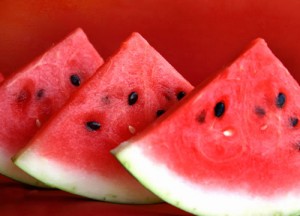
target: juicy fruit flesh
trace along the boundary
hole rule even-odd
[[[0,109],[1,122],[0,137],[0,151],[4,158],[1,159],[5,162],[0,164],[0,172],[6,176],[31,184],[36,184],[30,181],[28,177],[19,169],[13,169],[11,159],[29,140],[34,134],[48,119],[53,113],[63,106],[65,102],[76,89],[79,86],[74,86],[70,80],[70,76],[74,74],[83,81],[87,80],[103,62],[101,57],[88,41],[82,30],[78,29],[60,43],[38,58],[22,70],[6,80],[0,87],[0,98],[1,102]]]
[[[261,56],[253,50],[249,55],[257,55],[261,62],[251,64],[248,68],[242,68],[248,65],[246,59],[233,65],[235,73],[224,73],[212,83],[205,88],[202,93],[192,99],[184,105],[189,112],[179,112],[175,114],[179,117],[174,119],[170,118],[165,120],[163,124],[170,124],[181,125],[180,140],[186,140],[182,147],[177,143],[179,151],[175,153],[169,150],[169,145],[164,145],[159,137],[149,135],[147,139],[155,148],[148,147],[146,151],[158,161],[165,162],[180,175],[194,180],[200,184],[205,184],[211,188],[223,186],[232,190],[239,189],[243,184],[249,193],[267,196],[284,193],[299,186],[300,171],[295,169],[295,165],[300,162],[299,144],[300,136],[298,124],[291,126],[290,119],[297,119],[300,115],[298,102],[300,98],[294,91],[300,91],[298,85],[278,61],[270,57]],[[166,128],[157,128],[153,134],[171,134]],[[219,100],[224,102],[224,110],[215,112]],[[194,130],[198,131],[199,136],[190,137]],[[186,166],[185,155],[189,155],[188,166]],[[192,132],[187,129],[193,125]],[[163,157],[158,152],[165,152]],[[262,46],[259,42],[257,48]],[[242,80],[247,80],[243,85]],[[222,89],[222,93],[217,89]]]
[[[148,124],[156,119],[158,110],[167,110],[193,88],[172,66],[168,63],[139,35],[135,33],[123,45],[119,51],[104,65],[99,70],[76,94],[68,103],[51,121],[47,128],[43,129],[16,160],[17,165],[39,179],[64,190],[97,199],[108,200],[115,202],[128,202],[137,203],[159,201],[157,197],[143,188],[118,162],[110,153],[110,150],[128,138],[144,129]],[[32,159],[27,155],[33,155],[52,164],[60,164],[60,170],[44,170],[42,175],[38,170],[44,169],[39,164],[32,165]],[[74,183],[72,174],[80,171],[90,183]],[[71,170],[68,177],[56,181],[56,174],[67,167]],[[96,193],[90,193],[92,185],[107,189],[106,194],[102,192]],[[110,191],[117,183],[119,190]],[[106,195],[116,192],[115,197]],[[97,179],[95,185],[91,179]],[[89,177],[85,176],[88,171]],[[71,189],[76,187],[76,191]]]
[[[131,88],[124,89],[126,85],[120,83],[119,86],[114,85],[108,71],[106,76],[101,78],[103,83],[113,83],[108,88],[99,90],[86,89],[86,91],[81,91],[71,105],[78,110],[86,110],[86,114],[69,112],[64,114],[65,118],[57,119],[56,123],[57,127],[51,127],[51,133],[48,139],[58,143],[61,137],[58,132],[63,128],[69,128],[72,124],[72,130],[76,132],[74,137],[64,137],[64,145],[60,145],[59,148],[51,148],[52,142],[45,140],[44,144],[39,147],[45,150],[41,150],[41,154],[51,157],[61,155],[60,160],[66,163],[78,165],[84,169],[91,170],[97,170],[102,173],[106,173],[109,170],[113,170],[119,165],[116,160],[112,160],[112,156],[109,153],[110,148],[117,145],[121,141],[128,139],[132,134],[129,128],[130,126],[139,131],[147,125],[147,123],[156,118],[155,112],[157,103],[167,108],[172,104],[170,101],[176,101],[176,92],[171,93],[170,84],[166,83],[166,92],[168,99],[164,98],[160,101],[155,101],[155,99],[146,94],[152,95],[144,90],[142,86],[150,85],[149,79],[139,80],[140,83],[126,84],[129,86],[133,85],[137,87],[132,87],[135,91],[140,92],[139,101],[135,101],[136,97],[132,97]],[[83,125],[90,120],[97,122],[102,122],[102,128],[93,134],[90,130],[86,130]],[[189,91],[192,87],[180,81],[176,84],[179,86],[185,85],[184,90]],[[128,77],[134,76],[135,71],[140,70],[140,66],[138,65],[129,69],[134,73]],[[104,161],[111,161],[104,166],[99,166],[99,156]],[[96,78],[89,83],[90,86],[96,86],[99,81]],[[144,69],[145,77],[150,77],[152,72],[147,72],[148,69]],[[126,100],[127,95],[132,99],[129,107]],[[96,152],[104,152],[96,157],[90,157]],[[120,105],[123,109],[122,119],[120,119]],[[72,148],[72,143],[76,143],[77,148]],[[127,71],[125,71],[123,76],[119,75],[125,79]],[[90,148],[84,148],[87,143]],[[86,96],[91,94],[93,98]]]
[[[150,93],[144,90],[142,86],[149,86],[149,79],[139,80],[139,82],[134,84],[137,87],[125,87],[127,84],[120,82],[117,87],[113,82],[114,72],[111,77],[107,71],[104,77],[99,72],[99,78],[95,77],[89,83],[90,88],[86,88],[80,91],[72,102],[67,104],[67,108],[60,112],[56,119],[51,121],[51,128],[49,128],[49,133],[44,132],[43,143],[39,144],[38,147],[41,155],[46,157],[55,159],[59,156],[59,161],[66,164],[92,171],[96,171],[103,174],[115,176],[117,174],[110,171],[122,166],[116,161],[108,151],[121,142],[127,139],[144,128],[152,121],[157,118],[155,110],[161,107],[168,109],[174,102],[178,100],[176,96],[177,90],[177,86],[185,86],[180,88],[180,92],[183,90],[187,92],[191,90],[191,86],[184,81],[172,80],[173,84],[163,83],[167,88],[160,93],[153,93],[159,98],[163,98],[158,101],[152,97]],[[135,71],[140,70],[139,64],[129,69],[133,73],[127,75],[127,71],[120,75],[123,79],[135,76]],[[127,100],[132,94],[132,89],[139,93],[139,100],[130,105]],[[98,88],[92,89],[92,86],[97,86],[99,82],[112,84],[99,90]],[[150,76],[152,72],[147,69],[143,73],[150,73],[145,77]],[[98,166],[104,161],[110,161],[104,166]],[[69,133],[61,133],[62,127]],[[171,85],[176,86],[173,93]],[[150,81],[150,85],[154,85],[154,81]],[[68,110],[79,110],[79,112],[70,111]],[[102,70],[106,70],[105,66]],[[123,110],[119,110],[121,106]],[[133,128],[134,132],[129,128]],[[99,154],[95,155],[96,151]],[[52,144],[57,143],[57,145]]]
[[[140,180],[152,191],[165,200],[188,211],[195,213],[239,215],[249,214],[260,215],[268,215],[280,213],[284,214],[299,211],[300,189],[300,169],[298,168],[300,160],[299,144],[300,134],[298,120],[300,113],[299,101],[300,97],[300,87],[276,57],[270,51],[263,40],[257,39],[243,55],[227,68],[216,76],[210,83],[200,86],[191,93],[179,107],[170,112],[141,133],[113,151],[121,162]],[[153,178],[156,173],[155,166],[160,171],[161,180]],[[223,202],[227,205],[215,205],[213,209],[208,209],[215,204]],[[207,200],[201,199],[207,195]]]

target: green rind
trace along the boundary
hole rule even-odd
[[[71,84],[68,88],[69,78],[64,76],[66,71],[67,74],[72,73],[76,70],[81,74],[81,81],[87,80],[103,62],[103,60],[89,41],[82,29],[78,28],[72,32],[62,40],[18,71],[6,79],[1,84],[1,93],[0,124],[1,128],[0,133],[0,174],[20,182],[39,187],[48,187],[14,166],[12,157],[25,146],[30,138],[35,134],[51,115],[59,109],[70,96],[75,89]],[[26,103],[26,107],[20,108],[14,98],[23,88],[29,91],[30,95],[29,99]],[[45,97],[41,100],[37,101],[31,97],[38,91],[40,87],[47,92]],[[53,86],[53,88],[45,88],[48,86]]]
[[[50,186],[34,178],[21,170],[10,161],[15,159],[13,157],[11,160],[7,159],[7,155],[10,153],[4,152],[4,149],[0,149],[0,173],[5,176],[19,182],[33,186],[38,187],[45,188],[49,188]],[[13,175],[5,175],[7,169],[11,170],[11,173],[13,173]]]
[[[205,189],[205,186],[198,185],[176,174],[170,170],[164,165],[158,163],[149,156],[143,153],[144,151],[138,146],[150,146],[145,143],[139,144],[137,140],[136,143],[124,142],[119,147],[115,148],[112,152],[125,168],[147,188],[165,201],[178,208],[196,215],[215,216],[271,216],[296,216],[300,214],[300,194],[292,192],[283,196],[266,198],[262,197],[253,197],[246,192],[242,191],[233,191],[215,188]]]
[[[39,180],[53,187],[75,194],[96,200],[107,201],[107,202],[118,203],[145,204],[161,203],[163,201],[147,190],[141,185],[140,193],[137,193],[133,196],[130,192],[130,185],[127,189],[124,185],[120,185],[117,180],[116,182],[112,179],[106,179],[102,176],[96,175],[92,173],[81,170],[74,167],[69,167],[39,155],[35,150],[29,148],[22,152],[22,154],[18,155],[14,161],[17,166]],[[78,187],[75,185],[85,185],[85,187]],[[136,186],[135,189],[139,189]]]

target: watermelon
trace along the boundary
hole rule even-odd
[[[72,193],[99,200],[121,203],[149,203],[161,201],[146,189],[127,172],[111,154],[110,150],[133,135],[138,133],[160,116],[175,103],[181,99],[194,87],[186,80],[138,33],[133,33],[122,45],[121,47],[97,72],[47,124],[16,157],[15,162],[20,168],[41,181],[52,186]]]
[[[300,209],[300,127],[299,123],[300,111],[300,87],[287,70],[271,51],[263,39],[258,38],[231,64],[208,81],[198,86],[180,103],[142,132],[118,146],[112,151],[121,163],[146,187],[165,201],[186,211],[198,215],[300,215]]]
[[[0,87],[0,114],[1,118],[0,125],[0,172],[6,176],[25,183],[35,185],[40,184],[36,180],[25,173],[11,162],[11,157],[17,153],[30,139],[42,125],[46,122],[49,117],[61,107],[74,91],[78,89],[80,85],[92,75],[103,62],[103,60],[88,40],[84,32],[80,29],[76,29],[61,42],[51,48],[24,68],[7,78]]]

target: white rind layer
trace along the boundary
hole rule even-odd
[[[17,167],[12,161],[11,157],[13,156],[13,153],[7,151],[0,147],[0,173],[5,173],[7,177],[11,178],[20,182],[34,186],[47,188],[49,186],[47,186],[41,182],[29,175],[22,170]],[[0,145],[1,146],[6,146],[4,145]]]
[[[26,150],[15,159],[15,164],[19,167],[34,177],[51,186],[68,192],[93,199],[117,203],[122,203],[145,204],[162,202],[159,198],[139,184],[140,190],[135,186],[136,191],[133,191],[133,188],[120,183],[120,180],[116,179],[106,179],[102,176],[87,172],[86,170],[78,169],[74,166],[67,166],[50,159],[41,156],[32,150]]]
[[[300,215],[300,194],[295,193],[291,193],[275,198],[253,197],[243,192],[215,189],[217,190],[206,189],[204,186],[193,183],[176,174],[164,165],[156,162],[143,153],[143,149],[136,143],[130,145],[130,143],[125,142],[112,151],[121,163],[147,188],[167,202],[192,214],[210,216],[214,215],[247,216],[261,216],[265,215],[267,216]],[[148,146],[147,144],[141,146]]]

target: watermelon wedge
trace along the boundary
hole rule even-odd
[[[106,62],[98,71],[55,116],[31,141],[27,147],[16,157],[15,164],[31,175],[43,182],[57,188],[76,194],[99,200],[122,203],[149,203],[161,201],[147,190],[127,172],[111,154],[110,150],[115,147],[121,142],[129,138],[143,129],[151,122],[155,120],[193,88],[158,52],[154,50],[142,36],[134,32],[123,44],[117,53]]]
[[[36,180],[28,175],[18,168],[12,163],[11,159],[30,139],[36,132],[47,120],[50,116],[58,110],[78,87],[90,77],[103,62],[103,60],[88,40],[82,29],[77,29],[69,35],[69,36],[25,67],[5,80],[0,87],[0,159],[0,173],[6,176],[25,183],[35,185],[41,185]]]
[[[300,215],[300,130],[299,126],[300,108],[300,87],[280,61],[272,53],[263,39],[257,39],[251,45],[239,58],[209,81],[197,87],[179,104],[138,135],[118,146],[112,151],[122,164],[146,187],[165,201],[186,211],[198,215],[234,215],[238,216],[247,215]]]

